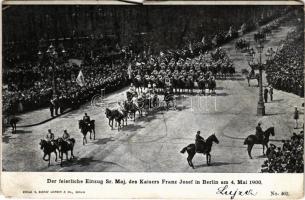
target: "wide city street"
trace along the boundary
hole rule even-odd
[[[234,77],[226,80],[217,80],[216,96],[183,95],[179,97],[177,110],[171,109],[167,111],[160,108],[141,118],[137,118],[135,122],[129,120],[127,125],[119,133],[116,127],[113,131],[108,125],[104,107],[95,99],[94,103],[89,102],[78,109],[67,113],[59,117],[38,125],[27,127],[17,127],[17,134],[12,134],[9,128],[3,135],[3,170],[10,171],[53,171],[118,172],[250,172],[260,172],[261,166],[266,158],[262,155],[262,145],[255,145],[252,152],[253,159],[249,159],[247,152],[247,146],[243,144],[246,137],[251,134],[255,134],[255,128],[260,120],[264,131],[270,127],[275,127],[275,136],[270,138],[272,144],[280,144],[282,139],[289,139],[294,131],[300,132],[294,128],[294,122],[293,118],[294,106],[298,106],[300,113],[300,121],[303,121],[303,109],[302,104],[304,99],[296,95],[282,91],[274,90],[274,100],[265,104],[266,110],[266,115],[262,117],[256,115],[258,96],[257,80],[251,80],[250,88],[242,72],[243,68],[250,70],[245,56],[242,52],[235,50],[235,39],[222,47],[234,62],[234,66],[237,72]],[[75,158],[70,161],[65,161],[62,168],[59,162],[54,162],[54,154],[49,168],[46,161],[42,160],[43,153],[39,145],[40,139],[44,138],[48,129],[52,129],[56,138],[61,136],[65,128],[76,141],[74,152]],[[215,132],[220,144],[213,144],[211,155],[211,166],[206,166],[206,158],[201,154],[196,154],[193,160],[196,169],[191,168],[186,161],[187,154],[180,153],[181,149],[189,144],[194,143],[197,130],[201,130],[201,134],[205,139]],[[86,145],[82,145],[82,137],[78,125],[78,120],[82,118],[85,112],[96,122],[96,140],[89,140]],[[285,40],[287,34],[293,27],[287,26],[273,32],[267,38],[262,59],[266,61],[265,52],[268,47],[275,49],[279,46],[281,40]],[[128,88],[124,89],[108,95],[103,100],[110,105],[118,101],[126,99],[126,92]],[[20,123],[30,123],[43,121],[33,112],[21,115],[25,118]],[[242,37],[249,41],[254,48],[253,31]],[[48,108],[37,112],[44,112],[43,116],[49,114]],[[268,86],[264,74],[264,86]]]

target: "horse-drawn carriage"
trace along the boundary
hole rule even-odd
[[[120,101],[119,104],[119,108],[106,108],[105,114],[109,121],[108,125],[113,129],[113,122],[115,121],[118,126],[118,132],[124,125],[124,121],[127,126],[127,119],[132,117],[135,122],[136,117],[135,117],[137,112],[138,112],[140,117],[143,116],[143,113],[146,113],[146,115],[153,109],[158,107],[159,103],[159,99],[157,94],[148,93],[144,92],[139,94],[135,91],[127,91],[126,93],[127,99],[121,103]]]
[[[248,50],[250,47],[250,42],[245,40],[246,39],[242,39],[242,38],[238,40],[237,40],[235,44],[235,49],[238,50]]]

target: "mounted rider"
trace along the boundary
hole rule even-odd
[[[64,130],[64,132],[62,136],[62,138],[65,142],[66,141],[70,138],[70,136],[67,131],[68,130]]]
[[[256,127],[256,135],[259,141],[262,141],[263,139],[263,133],[264,133],[261,127],[262,122],[258,122],[258,125]]]
[[[62,136],[62,139],[68,143],[70,144],[72,142],[68,139],[70,139],[70,134],[66,131],[68,130],[64,130],[64,132]]]
[[[196,152],[201,152],[204,150],[201,148],[199,148],[205,144],[205,142],[204,138],[200,136],[200,131],[197,131],[196,137],[195,140],[195,148]]]
[[[136,93],[136,89],[134,85],[133,84],[132,82],[129,88],[129,92],[133,95],[137,94]]]
[[[55,137],[50,128],[49,130],[48,128],[48,132],[46,136],[46,141],[52,144],[52,145],[55,143],[53,142]]]
[[[87,126],[90,126],[90,121],[91,123],[90,116],[86,115],[88,114],[86,112],[84,116],[83,115],[83,120],[86,125],[87,123]]]

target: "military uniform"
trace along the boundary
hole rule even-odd
[[[49,129],[47,134],[46,137],[46,141],[51,143],[52,145],[55,137],[53,133],[52,134],[51,129]]]
[[[66,141],[70,138],[70,136],[67,132],[66,130],[65,130],[62,137],[63,140]]]
[[[199,153],[203,152],[204,148],[201,148],[204,146],[205,142],[204,138],[199,135],[201,134],[197,132],[195,140],[195,146],[196,152],[201,152]]]
[[[49,106],[51,117],[54,117],[54,102],[52,98],[49,102]]]
[[[62,114],[64,109],[64,97],[62,96],[60,96],[58,100],[59,107],[59,111],[61,115]]]
[[[87,115],[86,114],[83,118],[83,120],[89,127],[90,125],[90,121],[91,121],[89,116]]]
[[[55,114],[56,115],[58,115],[59,103],[58,102],[59,100],[57,96],[53,101],[54,102]]]
[[[258,140],[262,141],[263,139],[263,131],[261,127],[260,128],[260,124],[258,124],[256,128],[256,135],[258,139]]]
[[[273,87],[271,85],[269,88],[270,101],[273,101]]]

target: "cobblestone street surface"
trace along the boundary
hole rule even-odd
[[[304,99],[296,95],[280,91],[274,90],[274,100],[265,104],[267,114],[263,117],[256,116],[258,96],[258,89],[256,80],[252,80],[249,88],[247,81],[241,73],[242,69],[249,69],[245,56],[234,48],[235,40],[223,46],[233,60],[237,73],[234,78],[226,80],[217,80],[216,96],[195,96],[185,95],[179,103],[181,109],[167,111],[160,109],[156,110],[141,118],[137,117],[136,122],[129,120],[127,125],[120,131],[110,129],[103,106],[89,102],[78,109],[66,113],[50,121],[48,108],[20,115],[21,120],[19,126],[34,125],[27,127],[17,127],[17,134],[12,134],[10,128],[2,135],[3,157],[3,171],[69,171],[120,172],[251,172],[259,172],[265,158],[262,153],[262,145],[255,145],[252,153],[253,159],[249,159],[244,139],[251,134],[255,134],[255,128],[258,121],[262,121],[263,131],[272,126],[275,127],[275,136],[271,138],[271,143],[280,145],[280,140],[289,138],[295,130],[293,117],[294,105],[300,109],[300,122],[303,122],[303,115],[304,111],[302,105]],[[70,161],[65,161],[62,168],[59,162],[55,162],[53,155],[50,168],[42,159],[43,153],[40,148],[39,143],[44,137],[50,127],[57,137],[61,137],[64,129],[67,129],[71,136],[77,140],[74,149],[75,158]],[[193,160],[196,169],[190,168],[186,160],[187,154],[180,154],[181,149],[189,144],[194,143],[197,130],[201,130],[201,134],[205,139],[214,132],[219,140],[219,144],[213,144],[211,155],[211,166],[206,166],[206,157],[201,154],[196,154]],[[88,140],[88,144],[82,145],[82,137],[78,125],[78,120],[82,118],[85,112],[96,122],[96,140]],[[292,27],[281,27],[279,31],[272,33],[272,41],[268,35],[264,51],[269,47],[276,49],[280,41],[284,39]],[[127,88],[104,97],[105,102],[111,104],[124,99]],[[243,36],[254,45],[253,32]],[[263,81],[266,86],[265,77]]]

